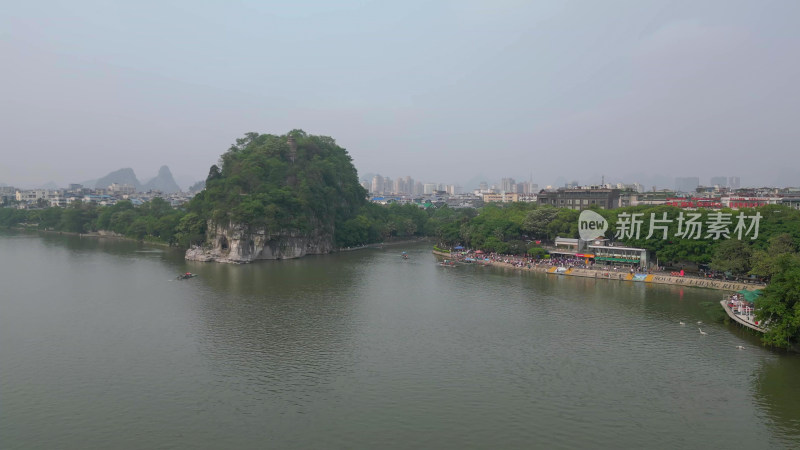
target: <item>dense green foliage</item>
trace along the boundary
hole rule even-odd
[[[335,243],[339,247],[351,247],[397,238],[429,236],[444,248],[459,245],[489,251],[518,254],[542,254],[532,242],[539,240],[552,243],[556,237],[577,237],[578,211],[525,203],[489,204],[480,209],[424,208],[416,204],[391,204],[387,206],[357,201],[329,201],[342,207],[326,206],[313,216],[302,209],[278,211],[273,203],[256,203],[252,194],[241,194],[231,197],[218,190],[203,193],[200,200],[191,202],[187,212],[170,208],[165,201],[158,199],[135,209],[128,201],[109,207],[97,207],[90,205],[74,205],[66,209],[52,208],[33,210],[0,209],[0,226],[15,226],[22,223],[38,224],[38,228],[80,232],[107,230],[138,238],[151,238],[183,246],[203,241],[207,215],[238,218],[253,216],[256,211],[275,211],[274,217],[282,217],[284,225],[305,229],[309,224],[294,224],[300,217],[313,218],[328,214],[336,217]],[[609,221],[611,229],[605,234],[613,239],[620,213],[641,213],[645,221],[639,238],[617,238],[622,244],[649,249],[663,264],[689,262],[708,264],[713,269],[736,276],[752,275],[767,279],[777,272],[777,258],[784,254],[795,253],[800,245],[800,211],[773,205],[742,212],[748,216],[761,213],[758,239],[711,239],[703,233],[699,239],[676,238],[677,218],[682,211],[678,208],[662,206],[625,208],[613,210],[595,210]],[[314,201],[327,203],[324,186],[308,187],[305,195],[283,196],[283,202],[318,206]],[[647,225],[651,216],[672,218],[666,240],[658,230],[649,239]],[[212,167],[211,184],[229,184]],[[263,195],[282,196],[277,191],[287,192],[286,187],[276,187]],[[208,198],[225,197],[229,205],[217,205]],[[708,220],[709,211],[699,210],[701,223]],[[324,172],[304,171],[309,177],[326,176]],[[295,183],[309,185],[308,179],[303,183],[299,174]],[[266,223],[264,218],[256,218],[254,223]],[[738,211],[724,211],[736,215]]]
[[[800,242],[800,211],[778,205],[771,205],[753,209],[711,211],[707,210],[687,211],[668,206],[638,206],[608,210],[594,209],[608,221],[610,227],[604,236],[629,246],[648,249],[663,264],[675,264],[688,262],[708,265],[715,270],[737,276],[754,275],[762,278],[771,276],[770,262],[778,254],[794,252]],[[479,216],[495,217],[491,231],[476,226],[470,229],[481,231],[482,237],[467,233],[461,236],[462,240],[471,244],[478,244],[492,235],[496,237],[504,236],[507,243],[516,239],[541,240],[553,242],[556,236],[572,238],[579,237],[577,227],[579,211],[532,205],[527,207],[527,214],[520,224],[514,206],[491,206],[505,212],[482,210]],[[680,216],[688,217],[689,213],[701,214],[697,220],[705,225],[697,239],[677,237]],[[642,214],[638,217],[643,221],[638,238],[632,236],[616,237],[616,232],[620,230],[619,217],[623,214]],[[730,238],[709,236],[706,224],[718,214],[730,214]],[[741,240],[734,232],[739,214],[749,217],[760,214],[758,239],[751,239],[753,230],[748,234],[743,233]],[[662,230],[654,229],[651,236],[649,226],[651,218],[668,220],[666,238]],[[517,229],[513,227],[501,226],[496,219],[498,215],[519,224],[519,234],[502,232]],[[494,241],[489,244],[498,247]]]
[[[252,220],[251,224],[274,229],[281,226],[306,232],[312,224],[335,227],[335,244],[339,247],[352,247],[397,238],[428,236],[443,248],[459,245],[493,252],[546,257],[546,251],[534,241],[553,242],[556,237],[578,237],[578,211],[524,203],[490,204],[480,209],[424,208],[416,204],[382,206],[366,202],[346,152],[329,139],[292,132],[298,143],[296,165],[283,159],[288,149],[284,137],[252,134],[241,140],[222,159],[222,170],[213,165],[207,180],[207,188],[190,203],[186,211],[171,208],[167,202],[158,198],[137,208],[125,200],[107,208],[77,203],[69,207],[22,210],[0,207],[0,228],[27,225],[42,229],[81,232],[108,230],[133,238],[163,242],[184,247],[204,241],[207,220]],[[690,262],[705,264],[732,277],[755,276],[772,281],[756,305],[762,320],[768,320],[770,331],[764,339],[769,345],[786,346],[800,343],[800,232],[800,212],[783,206],[771,205],[750,210],[720,212],[732,214],[761,215],[758,239],[712,238],[703,232],[698,239],[676,238],[680,209],[666,206],[632,207],[613,210],[595,210],[611,224],[606,236],[613,239],[619,227],[618,219],[621,214],[642,214],[644,221],[639,237],[619,237],[618,242],[650,250],[664,264]],[[647,228],[652,217],[672,219],[666,238],[657,230],[651,237]],[[699,210],[700,222],[706,223],[714,212]]]
[[[338,226],[336,232],[336,245],[340,247],[352,247],[382,241],[388,238],[422,236],[428,219],[428,213],[415,205],[403,205],[393,204],[385,206],[370,203],[361,208],[357,215]]]
[[[750,273],[759,277],[770,278],[776,274],[780,269],[778,261],[783,255],[795,253],[797,250],[790,234],[786,233],[775,235],[769,239],[769,247],[765,250],[755,249],[752,253],[751,261],[752,265]]]
[[[767,325],[768,330],[763,339],[766,344],[779,347],[788,347],[800,343],[800,256],[795,253],[786,253],[779,256],[775,262],[776,270],[771,282],[764,291],[763,295],[756,300],[756,316]]]
[[[55,207],[40,209],[21,210],[6,208],[0,209],[0,226],[4,227],[25,226],[43,230],[63,231],[77,233],[86,233],[100,230],[109,231],[132,238],[178,245],[188,246],[190,237],[183,222],[186,218],[185,212],[172,208],[169,203],[159,197],[138,207],[134,207],[130,201],[121,201],[112,206],[99,206],[77,202],[66,208]]]
[[[265,229],[269,232],[297,232],[305,234],[315,231],[333,233],[336,226],[343,225],[357,215],[366,204],[366,193],[359,183],[350,156],[329,137],[309,135],[300,130],[295,130],[282,136],[266,134],[249,133],[221,156],[219,165],[212,166],[206,181],[206,189],[193,198],[186,209],[201,219],[209,219],[224,226],[230,223]],[[294,155],[287,140],[291,137],[296,141],[296,151]]]

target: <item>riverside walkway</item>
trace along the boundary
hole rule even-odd
[[[766,333],[767,329],[755,323],[755,316],[752,314],[736,314],[728,305],[728,300],[727,298],[720,301],[720,303],[725,311],[731,319],[740,324],[746,327],[762,333]]]
[[[604,267],[591,268],[563,267],[567,270],[559,270],[559,266],[550,264],[545,260],[533,262],[525,258],[521,259],[510,256],[491,255],[490,264],[494,266],[523,271],[531,271],[559,275],[623,281],[698,287],[731,291],[763,289],[765,284],[744,283],[724,280],[684,276],[686,277],[675,276],[668,273],[632,273],[628,271]],[[433,254],[441,257],[459,259],[455,254],[433,250]]]

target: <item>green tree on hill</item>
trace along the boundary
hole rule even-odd
[[[279,136],[267,134],[248,133],[221,156],[219,165],[210,167],[205,189],[188,204],[188,211],[200,218],[225,226],[232,223],[274,232],[288,232],[308,234],[313,231],[331,235],[340,227],[348,233],[354,233],[354,223],[347,224],[366,204],[366,193],[359,183],[350,156],[329,137],[309,135],[301,130],[294,130],[285,135]],[[181,239],[185,241],[193,232],[181,230]],[[402,230],[407,231],[413,227],[403,223]],[[189,226],[196,231],[199,227]]]

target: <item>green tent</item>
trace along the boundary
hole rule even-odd
[[[736,292],[742,294],[745,300],[749,302],[753,302],[761,295],[762,291],[759,289],[753,290],[749,290],[743,289]]]

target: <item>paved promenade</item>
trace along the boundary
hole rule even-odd
[[[760,326],[755,323],[755,316],[751,314],[747,315],[743,314],[736,314],[728,305],[727,299],[723,299],[720,303],[729,317],[738,323],[744,326],[759,332],[763,333],[767,331],[764,327]]]
[[[493,258],[490,265],[524,271],[531,271],[558,275],[637,282],[698,287],[730,291],[764,289],[765,285],[695,277],[687,277],[673,276],[666,273],[644,274],[621,271],[608,270],[597,268],[590,269],[576,268],[568,268],[564,271],[559,271],[559,267],[543,263],[536,264],[523,261],[511,261],[507,262]],[[454,258],[451,254],[443,252],[433,251],[435,255],[447,258]]]

